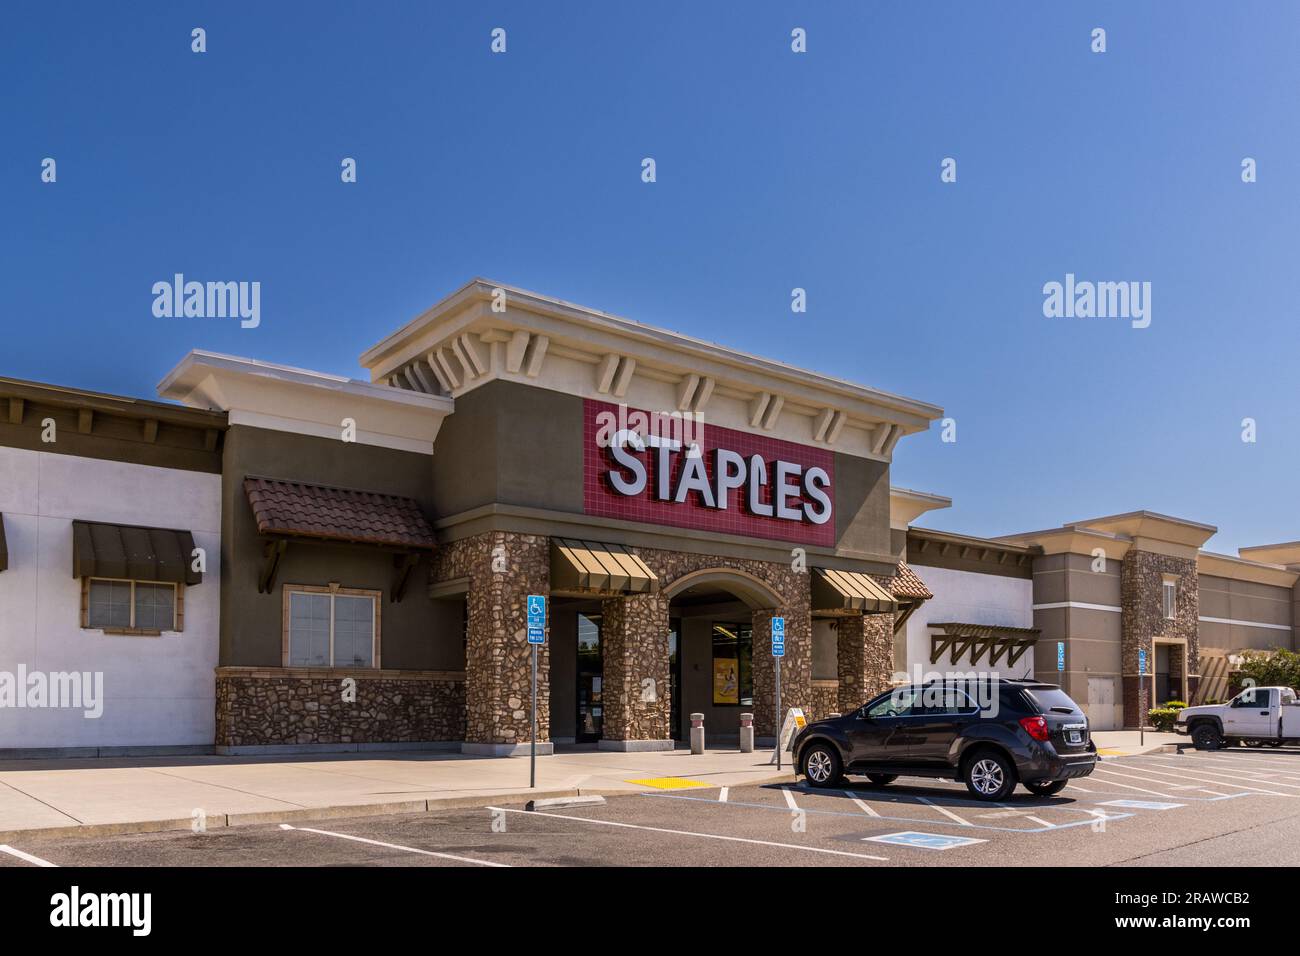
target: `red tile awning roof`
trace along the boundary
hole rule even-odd
[[[933,598],[933,594],[915,572],[906,563],[900,562],[893,577],[877,576],[877,580],[895,597],[913,600],[928,600]]]
[[[244,488],[261,534],[282,535],[414,550],[432,550],[436,544],[432,528],[416,501],[412,498],[250,476],[245,479]]]

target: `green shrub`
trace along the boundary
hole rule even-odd
[[[1249,686],[1249,681],[1253,681],[1255,686],[1284,686],[1300,690],[1300,654],[1283,649],[1268,654],[1260,653],[1247,653],[1236,677],[1241,686]]]
[[[1189,705],[1184,701],[1175,699],[1175,700],[1166,701],[1159,706],[1163,709],[1172,709],[1179,710],[1184,709]]]
[[[1174,722],[1181,708],[1167,707],[1151,708],[1148,713],[1149,724],[1158,731],[1167,732],[1172,732],[1174,728]]]

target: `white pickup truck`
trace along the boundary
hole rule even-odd
[[[1239,744],[1254,748],[1263,745],[1278,746],[1284,743],[1300,743],[1300,702],[1291,687],[1255,687],[1247,687],[1226,704],[1195,706],[1180,710],[1173,727],[1177,733],[1190,734],[1194,746],[1202,751]]]

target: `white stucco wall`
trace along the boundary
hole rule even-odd
[[[946,650],[938,664],[930,664],[930,622],[953,622],[1033,628],[1032,580],[908,564],[934,594],[934,598],[922,604],[907,621],[907,666],[910,680],[918,666],[925,672],[956,670],[966,672],[970,671],[969,652],[958,659],[956,664],[950,664],[950,651]],[[1030,648],[1012,667],[1007,668],[1005,655],[997,664],[998,673],[1005,678],[1032,677],[1034,648]],[[989,672],[988,656],[986,653],[975,670]]]
[[[16,674],[21,664],[30,672],[87,671],[103,673],[103,714],[88,720],[81,709],[0,708],[0,748],[102,747],[211,744],[215,733],[214,670],[218,659],[220,566],[220,476],[10,448],[0,448],[0,507],[7,535],[10,568],[0,574],[0,671]],[[72,577],[72,519],[191,530],[197,546],[206,549],[207,568],[202,583],[185,588],[183,632],[153,637],[109,635],[80,627],[81,582]]]

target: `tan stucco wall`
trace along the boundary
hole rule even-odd
[[[1202,648],[1217,648],[1226,650],[1288,648],[1294,647],[1292,630],[1277,629],[1282,626],[1289,628],[1293,626],[1294,598],[1291,589],[1249,581],[1234,580],[1202,573],[1199,577],[1200,593],[1200,641]],[[1224,620],[1229,621],[1276,625],[1276,627],[1253,627],[1238,623],[1228,624]],[[1217,618],[1221,621],[1207,621],[1203,618]]]
[[[242,484],[246,476],[255,475],[414,497],[428,516],[432,514],[429,459],[427,455],[243,426],[232,426],[226,435],[222,484],[222,562],[221,664],[278,667],[282,659],[283,588],[285,584],[324,585],[335,581],[348,588],[381,590],[381,662],[385,668],[447,670],[464,669],[460,601],[433,601],[427,594],[428,559],[424,557],[413,572],[401,603],[389,602],[395,576],[392,553],[370,548],[333,546],[292,541],[280,563],[272,594],[260,594],[257,585],[262,566],[262,542]]]
[[[568,515],[584,515],[583,402],[579,397],[499,379],[456,398],[456,411],[445,420],[434,447],[431,501],[435,518],[448,520],[485,505],[502,505],[536,510],[538,526],[525,529],[535,533],[547,531],[548,516],[560,522]],[[894,553],[889,526],[889,466],[885,462],[836,453],[833,489],[837,548],[846,552],[850,561],[857,555],[887,556]],[[564,528],[554,533],[590,537],[603,541],[694,552],[716,553],[762,560],[788,559],[789,546],[767,539],[736,539],[724,550],[711,543],[708,535],[679,533],[679,529],[656,525],[640,525],[637,531],[624,532],[619,527],[628,523],[600,520],[596,532]],[[520,527],[517,519],[505,517],[496,522],[503,527]],[[645,538],[646,533],[656,535],[654,543]]]

